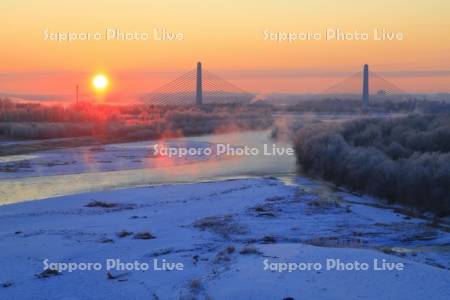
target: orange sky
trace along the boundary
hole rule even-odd
[[[201,60],[205,67],[247,90],[257,92],[320,92],[349,75],[360,70],[363,63],[369,63],[372,70],[385,75],[387,79],[409,92],[448,92],[450,80],[450,2],[442,0],[376,1],[345,1],[235,0],[222,1],[178,0],[155,1],[141,0],[117,1],[97,1],[87,0],[61,1],[1,0],[0,5],[0,40],[0,93],[23,95],[50,95],[70,97],[77,83],[85,96],[92,93],[89,81],[93,74],[102,71],[109,75],[111,82],[110,97],[131,99],[145,92],[149,92],[185,71],[194,68],[197,61]],[[277,42],[264,40],[264,29],[273,32],[318,32],[324,35],[327,28],[338,28],[347,32],[367,32],[371,34],[375,28],[404,33],[404,39],[400,41],[327,41],[324,37],[318,41]],[[76,33],[105,33],[106,28],[116,28],[123,32],[144,32],[151,35],[147,41],[132,41],[100,40],[63,42],[45,40],[44,30],[55,33],[71,32]],[[182,33],[184,37],[181,41],[154,41],[152,35],[155,28]]]

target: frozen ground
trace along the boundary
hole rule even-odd
[[[397,209],[380,207],[379,202],[340,191],[331,191],[320,184],[296,177],[220,181],[207,183],[185,184],[134,188],[85,193],[36,201],[0,206],[0,284],[0,299],[275,299],[406,299],[446,299],[450,293],[450,257],[449,253],[450,235],[448,227],[402,213]],[[104,267],[98,271],[79,271],[42,275],[45,258],[52,262],[100,262]],[[323,269],[287,272],[264,270],[264,260],[271,263],[294,263],[309,262],[322,264]],[[106,270],[105,259],[119,259],[123,262],[150,263],[150,271],[136,271]],[[366,271],[348,271],[326,270],[326,259],[366,263],[371,267]],[[184,271],[153,271],[153,259],[184,263]],[[371,268],[375,259],[392,263],[404,263],[404,271],[376,271]]]

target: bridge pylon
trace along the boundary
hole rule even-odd
[[[363,68],[363,78],[362,97],[362,108],[363,110],[367,110],[369,106],[369,68],[368,64],[365,64]]]
[[[202,66],[201,62],[198,62],[197,64],[196,83],[196,97],[195,101],[196,105],[200,105],[199,106],[203,104],[203,95],[202,76]]]

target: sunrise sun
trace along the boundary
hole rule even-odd
[[[105,90],[107,87],[109,83],[109,81],[107,77],[105,75],[101,74],[98,74],[93,77],[92,82],[93,85],[96,90]]]

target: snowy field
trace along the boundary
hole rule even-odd
[[[84,193],[35,201],[0,206],[0,261],[2,268],[0,275],[0,299],[256,299],[446,299],[450,293],[449,275],[450,261],[449,251],[450,235],[448,228],[432,224],[426,220],[403,214],[397,209],[385,208],[372,199],[326,188],[323,184],[296,177],[230,180],[204,183],[153,186]],[[101,269],[88,271],[43,272],[45,263],[72,263],[80,268],[88,263],[100,263]],[[368,270],[346,270],[357,263],[368,265]],[[117,258],[123,263],[131,263],[134,267],[128,270],[124,265],[111,265]],[[313,269],[295,270],[294,263],[299,268],[308,263],[315,264]],[[337,270],[337,260],[345,264],[345,270]],[[146,263],[150,270],[136,270],[135,260],[142,269]],[[174,268],[176,263],[180,270],[158,270],[158,268]],[[377,267],[385,270],[374,270],[374,261]],[[291,270],[284,270],[289,262]]]

